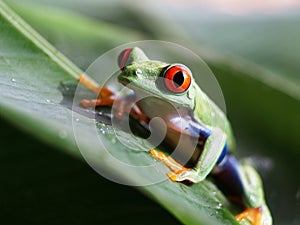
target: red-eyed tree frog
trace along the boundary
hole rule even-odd
[[[171,169],[168,175],[171,181],[178,182],[188,181],[194,183],[202,182],[209,174],[213,178],[217,186],[229,200],[238,204],[243,208],[243,212],[235,216],[237,221],[241,224],[264,225],[272,225],[272,218],[264,199],[263,189],[261,179],[253,167],[245,163],[240,163],[234,155],[235,146],[230,124],[224,114],[207,96],[196,83],[189,68],[181,64],[171,64],[154,60],[150,60],[139,47],[123,49],[118,58],[118,63],[120,70],[118,81],[132,90],[133,94],[120,100],[115,112],[117,118],[121,118],[126,112],[139,121],[147,124],[153,118],[158,116],[163,119],[167,127],[166,136],[158,148],[163,151],[152,149],[148,152],[155,158],[161,161]],[[99,87],[85,75],[81,75],[78,81],[99,94],[96,100],[85,100],[81,102],[84,107],[99,106],[113,106],[117,95],[107,87]],[[135,103],[135,98],[142,99]],[[176,155],[171,153],[176,149]],[[160,132],[158,128],[155,132]]]

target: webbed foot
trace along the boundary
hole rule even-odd
[[[245,210],[241,213],[235,216],[236,220],[240,223],[243,224],[246,221],[244,221],[245,219],[248,223],[249,221],[251,225],[262,225],[261,220],[262,216],[261,212],[261,208],[260,207],[258,208],[249,208]]]
[[[241,224],[261,225],[271,225],[272,223],[272,222],[268,208],[264,206],[260,206],[262,207],[252,208],[248,208],[241,213],[235,216],[236,220]]]
[[[96,99],[89,100],[83,99],[81,102],[82,106],[87,108],[87,107],[106,106],[112,106],[113,103],[115,98],[115,94],[110,90],[106,87],[101,87],[94,81],[86,75],[82,74],[81,74],[79,78],[79,82],[94,92],[98,95],[98,98]]]
[[[175,182],[189,181],[195,183],[199,182],[198,179],[198,177],[196,173],[193,169],[187,168],[183,166],[179,163],[175,161],[172,157],[168,156],[167,156],[163,153],[154,149],[151,149],[150,154],[155,158],[161,161],[172,170],[167,174],[170,179],[171,180]]]
[[[82,106],[86,108],[90,107],[105,106],[114,107],[115,109],[114,115],[119,119],[122,119],[124,114],[127,113],[131,115],[133,117],[139,120],[147,123],[148,119],[134,103],[135,103],[135,96],[133,95],[124,96],[120,98],[118,98],[116,94],[107,87],[100,87],[96,82],[91,79],[86,75],[82,74],[79,78],[80,83],[96,93],[98,95],[97,99],[90,99],[92,100],[83,99],[81,102]]]
[[[185,170],[188,170],[188,168],[186,168],[177,162],[171,157],[166,155],[162,152],[155,149],[151,149],[150,152],[151,155],[158,160],[162,161],[165,165],[169,167],[172,171],[177,172]]]

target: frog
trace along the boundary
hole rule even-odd
[[[83,107],[91,107],[106,106],[115,107],[114,115],[121,119],[127,113],[141,123],[149,125],[152,118],[160,117],[166,125],[165,137],[158,147],[150,149],[149,153],[154,159],[162,162],[170,170],[167,174],[171,182],[180,182],[199,183],[208,177],[212,178],[216,185],[230,201],[240,206],[241,210],[235,217],[240,224],[263,225],[269,225],[273,223],[271,214],[265,200],[261,178],[255,168],[249,163],[236,159],[236,147],[231,125],[224,112],[204,93],[195,80],[190,69],[185,65],[178,63],[168,63],[156,60],[150,60],[146,55],[143,50],[137,47],[123,49],[117,58],[119,69],[118,82],[128,88],[132,92],[121,99],[107,86],[101,87],[83,73],[79,78],[79,82],[98,94],[98,99],[83,99],[81,103]],[[161,128],[158,126],[151,131],[159,133]]]

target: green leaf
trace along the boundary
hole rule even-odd
[[[299,142],[297,136],[299,132],[299,89],[297,84],[289,82],[287,79],[280,79],[267,69],[258,66],[252,63],[246,62],[237,57],[219,57],[220,55],[213,54],[202,47],[189,42],[183,42],[187,46],[195,50],[204,57],[217,76],[224,92],[227,105],[227,110],[229,117],[232,122],[237,139],[239,148],[238,153],[245,156],[254,155],[254,161],[257,165],[264,181],[267,200],[269,202],[276,224],[297,224],[300,220],[298,214],[299,209],[297,200],[299,185],[299,177],[295,175],[294,171],[298,170],[297,166],[299,163]],[[81,43],[79,40],[69,39],[67,45],[60,45],[60,41],[53,37],[48,39],[61,50],[66,53],[73,52],[69,57],[84,68],[92,61],[92,57],[79,57],[76,50]],[[102,43],[95,40],[89,47],[80,50],[80,54],[97,56],[103,51]],[[137,7],[139,17],[132,15],[139,22],[144,19],[143,24],[151,24],[153,21],[149,13],[153,9],[147,5],[148,9],[148,15],[145,19],[141,14],[141,10]],[[177,37],[176,31],[182,31],[177,22],[175,25],[168,21],[168,26],[165,30],[169,32],[174,31],[174,33],[169,33],[169,36]],[[47,36],[59,28],[49,25],[49,30],[45,28],[42,32]],[[29,22],[38,28],[39,21],[43,15],[37,17]],[[165,18],[155,11],[155,21],[160,20],[163,24]],[[63,39],[68,36],[62,28],[57,34]],[[263,45],[258,50],[267,54],[269,50]],[[221,33],[216,36],[218,41],[226,41]],[[109,16],[112,18],[116,16],[111,9]],[[77,28],[73,27],[73,33],[75,37],[77,33]],[[159,39],[159,32],[154,31],[149,34],[155,33]],[[248,47],[255,52],[255,46]],[[209,24],[210,19],[208,16],[208,29],[210,29]],[[293,44],[287,40],[284,44]],[[270,36],[266,41],[273,40]],[[155,26],[149,26],[149,28],[155,29]],[[232,36],[236,29],[233,27]],[[193,35],[192,33],[186,32],[187,35]],[[80,9],[84,10],[83,4]],[[296,52],[288,51],[297,55]],[[291,60],[297,60],[297,57]],[[43,27],[42,23],[39,27]],[[278,74],[282,77],[283,74]],[[282,70],[275,70],[279,72]],[[282,208],[283,205],[287,207]]]
[[[72,124],[72,112],[61,104],[62,95],[58,88],[61,83],[71,83],[76,84],[76,79],[81,72],[78,68],[51,46],[0,0],[0,20],[1,34],[0,38],[1,48],[0,68],[1,80],[0,86],[1,92],[0,98],[1,114],[6,118],[31,133],[49,143],[57,145],[63,150],[75,156],[80,156],[73,137]],[[224,207],[229,204],[213,183],[208,180],[192,187],[167,180],[158,184],[139,188],[166,208],[175,216],[184,223],[191,224],[231,224],[236,224],[232,214]],[[138,171],[123,171],[111,164],[103,158],[96,158],[94,162],[101,167],[108,170],[131,182],[152,174],[142,174]],[[154,161],[147,153],[142,158],[133,151],[127,150],[127,159],[140,163]],[[86,141],[85,148],[93,152],[99,148],[98,142]],[[93,133],[83,121],[81,133],[88,138]],[[116,154],[124,154],[124,152],[114,148]]]
[[[57,49],[65,49],[64,54],[72,59],[76,64],[78,66],[82,68],[87,68],[94,60],[97,57],[101,54],[119,45],[135,40],[145,39],[146,35],[133,29],[125,28],[108,22],[96,21],[90,18],[78,15],[71,11],[63,10],[58,8],[29,3],[20,2],[17,4],[10,3],[11,7],[23,17],[26,18],[26,21],[33,26],[36,30],[53,43]],[[74,43],[79,43],[75,49],[74,47]],[[85,51],[88,49],[94,49],[90,52]]]
[[[144,224],[150,225],[155,224],[180,224],[177,220],[164,209],[132,188],[127,186],[119,185],[102,178],[89,167],[84,161],[76,159],[60,152],[55,148],[45,144],[30,135],[20,131],[12,126],[1,118],[0,122],[1,148],[0,155],[1,165],[0,163],[1,177],[1,210],[0,215],[3,224],[28,224],[32,225],[44,224],[48,225],[75,224],[127,224],[140,225],[142,220]]]

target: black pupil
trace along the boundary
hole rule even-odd
[[[182,72],[180,71],[176,73],[173,78],[173,82],[175,83],[176,88],[180,87],[184,82],[184,76]]]

